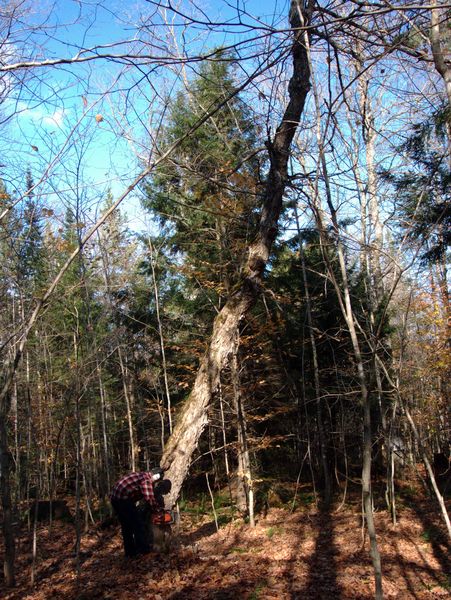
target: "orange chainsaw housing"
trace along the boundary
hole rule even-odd
[[[152,514],[152,524],[157,525],[169,525],[174,523],[174,517],[172,511],[166,511],[166,510],[161,513],[158,513]]]

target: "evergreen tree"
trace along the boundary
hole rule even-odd
[[[448,130],[450,118],[450,109],[446,108],[437,111],[426,121],[414,126],[413,133],[400,149],[412,160],[411,167],[401,174],[394,174],[392,170],[383,172],[382,176],[392,184],[398,197],[401,226],[411,240],[419,243],[422,249],[421,253],[423,264],[434,263],[443,263],[446,259],[447,250],[451,243],[451,178]]]
[[[23,208],[17,269],[19,282],[23,283],[28,289],[25,293],[29,296],[44,283],[44,258],[43,231],[41,210],[39,206],[39,200],[36,196],[33,190],[34,186],[33,177],[29,168],[26,173],[26,188],[25,199]]]
[[[221,304],[222,298],[227,296],[239,276],[238,269],[246,244],[255,229],[254,212],[258,204],[258,162],[255,157],[247,160],[256,150],[257,127],[250,111],[237,91],[233,78],[233,57],[223,52],[216,61],[202,63],[198,76],[190,85],[189,93],[179,92],[170,112],[169,123],[164,132],[163,148],[181,137],[214,106],[230,97],[227,103],[181,144],[171,158],[160,168],[146,187],[145,208],[152,210],[166,230],[164,234],[172,251],[188,258],[184,274],[191,285],[191,293],[201,285],[215,305]]]
[[[159,249],[157,259],[149,254],[142,264],[143,271],[158,288],[160,307],[160,321],[167,343],[165,348],[171,397],[175,405],[183,399],[193,382],[197,365],[204,352],[213,319],[240,279],[240,269],[249,243],[256,231],[256,213],[259,203],[260,184],[256,142],[258,131],[254,116],[237,90],[233,77],[234,61],[232,55],[223,52],[216,55],[215,61],[202,63],[197,76],[190,84],[189,90],[179,93],[170,109],[168,123],[163,132],[162,151],[185,134],[215,106],[224,103],[204,124],[186,138],[146,185],[143,206],[154,214],[162,227],[161,235],[143,242]]]

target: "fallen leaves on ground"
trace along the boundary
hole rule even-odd
[[[164,555],[153,554],[135,559],[123,558],[119,529],[115,527],[105,531],[95,530],[83,535],[78,565],[74,555],[75,533],[71,524],[53,523],[51,530],[43,525],[38,532],[38,554],[35,566],[35,587],[30,586],[32,568],[30,535],[25,530],[19,537],[17,567],[17,587],[0,594],[6,600],[96,599],[127,600],[258,600],[294,600],[369,599],[374,597],[373,575],[367,538],[363,543],[360,519],[356,506],[337,511],[322,512],[310,507],[292,513],[283,509],[271,509],[265,517],[260,518],[255,528],[236,520],[216,532],[212,523],[205,519],[196,521],[184,517],[179,532],[174,536],[176,544],[171,553]],[[450,598],[450,549],[438,518],[430,506],[421,510],[405,507],[400,512],[397,526],[392,525],[385,510],[375,515],[383,567],[385,598],[402,600],[411,598],[417,600]]]

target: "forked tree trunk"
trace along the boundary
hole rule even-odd
[[[200,365],[192,391],[182,411],[162,457],[161,466],[167,470],[167,476],[172,482],[172,489],[166,500],[168,507],[175,504],[188,471],[201,434],[207,422],[207,409],[219,384],[220,373],[233,351],[238,327],[241,320],[256,300],[264,272],[276,234],[288,173],[287,165],[290,154],[290,147],[303,111],[306,97],[310,88],[310,70],[305,47],[303,43],[304,35],[302,28],[308,25],[312,2],[292,0],[289,17],[294,39],[292,49],[293,73],[288,86],[289,100],[282,120],[273,139],[267,143],[270,166],[262,201],[262,208],[259,231],[254,242],[250,245],[242,281],[238,288],[230,297],[215,319],[210,343]]]

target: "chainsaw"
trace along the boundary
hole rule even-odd
[[[164,525],[162,526],[170,525],[175,523],[175,518],[174,511],[170,510],[164,510],[158,513],[153,513],[151,517],[151,521],[153,525]]]

